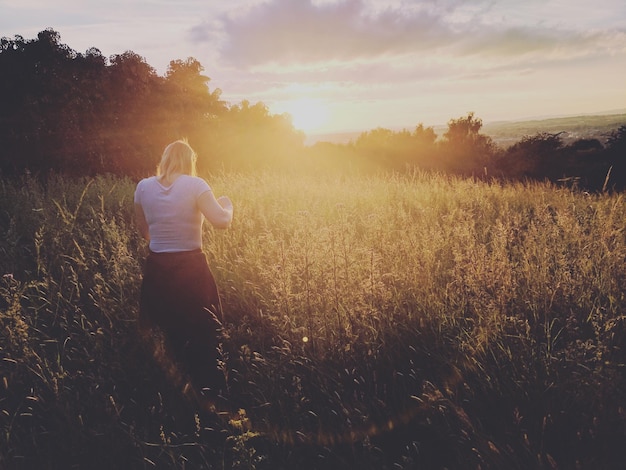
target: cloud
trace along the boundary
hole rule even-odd
[[[609,55],[626,51],[626,31],[613,30],[601,31],[579,31],[541,26],[494,26],[485,28],[475,28],[466,32],[469,39],[456,45],[455,50],[456,54],[461,57],[474,56],[479,56],[487,60],[504,60],[510,63],[533,63],[545,61],[566,61],[587,56]]]
[[[379,57],[389,54],[395,55],[444,45],[456,36],[439,16],[426,11],[405,13],[398,9],[387,8],[373,13],[363,0],[351,0],[335,3],[314,4],[311,0],[277,0],[252,7],[243,15],[224,16],[222,20],[225,39],[221,49],[222,60],[238,66],[253,66],[271,63],[284,64],[341,61]],[[205,33],[200,25],[192,30],[194,37],[200,40]]]
[[[317,69],[321,66],[337,69],[345,75],[346,64],[385,63],[394,60],[406,60],[421,66],[427,57],[445,57],[459,61],[481,59],[484,66],[500,66],[502,61],[524,67],[542,60],[566,60],[584,55],[609,54],[613,51],[623,52],[626,47],[626,34],[624,30],[592,31],[561,27],[557,28],[545,20],[526,21],[522,24],[505,9],[514,7],[509,1],[477,0],[468,1],[450,0],[386,3],[361,0],[350,0],[320,3],[312,0],[275,0],[251,6],[245,10],[222,15],[216,23],[195,25],[190,35],[195,42],[204,42],[216,37],[216,30],[221,29],[219,52],[222,62],[240,69],[257,69],[283,67]]]

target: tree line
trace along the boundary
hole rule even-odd
[[[0,165],[0,169],[7,173],[56,171],[84,175],[107,173],[135,176],[152,172],[165,145],[178,138],[187,138],[198,152],[200,169],[207,170],[228,167],[255,166],[259,161],[274,163],[285,156],[291,148],[303,145],[304,135],[293,128],[288,115],[272,115],[263,103],[252,104],[246,101],[230,106],[221,99],[221,90],[209,88],[210,78],[203,74],[203,66],[194,58],[171,61],[164,76],[159,76],[144,58],[131,51],[105,58],[95,47],[81,54],[61,43],[59,33],[50,28],[38,33],[36,40],[26,40],[21,36],[0,39]],[[254,155],[245,162],[242,155]]]
[[[447,131],[438,137],[433,128],[420,124],[412,130],[395,131],[379,128],[364,132],[348,144],[319,143],[305,148],[303,133],[295,128],[288,114],[275,115],[261,102],[254,104],[246,100],[233,105],[221,100],[221,90],[210,88],[210,78],[203,74],[204,67],[194,58],[172,60],[162,77],[142,57],[131,51],[105,58],[95,46],[80,54],[61,42],[60,33],[47,28],[30,41],[19,36],[0,39],[0,170],[6,174],[60,172],[78,175],[112,174],[136,177],[152,173],[163,147],[172,140],[186,137],[199,154],[200,171],[231,170],[241,171],[283,167],[341,167],[361,171],[365,169],[401,172],[414,169],[477,177],[513,179],[549,179],[592,189],[624,189],[626,185],[626,125],[615,130],[604,145],[597,139],[582,139],[566,145],[559,134],[541,133],[523,138],[507,148],[501,148],[488,136],[481,133],[482,121],[472,113],[449,121]]]
[[[433,129],[419,125],[411,132],[407,130],[396,132],[380,129],[361,134],[353,145],[356,154],[371,152],[371,156],[398,170],[414,165],[424,169],[459,175],[486,178],[499,178],[509,180],[548,180],[558,183],[591,189],[624,189],[626,182],[626,125],[612,131],[604,146],[597,138],[585,138],[566,144],[561,133],[542,132],[526,136],[507,148],[500,148],[489,136],[481,134],[482,120],[469,113],[469,115],[448,121],[448,129],[439,139]]]
[[[443,136],[437,136],[433,128],[419,125],[412,130],[393,131],[385,128],[379,128],[360,134],[355,141],[348,144],[316,143],[313,148],[320,160],[325,154],[336,160],[342,158],[352,162],[367,161],[371,168],[384,168],[400,172],[416,167],[424,170],[486,179],[521,180],[546,180],[575,187],[594,190],[608,189],[621,190],[626,189],[626,124],[611,132],[605,144],[596,138],[579,139],[571,143],[565,143],[561,133],[540,132],[534,135],[528,135],[506,148],[499,147],[491,137],[481,133],[482,121],[472,113],[449,121]]]

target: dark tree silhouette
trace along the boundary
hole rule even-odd
[[[205,68],[195,59],[191,57],[185,60],[175,60],[170,62],[165,78],[166,91],[164,95],[172,101],[166,106],[172,118],[176,120],[176,132],[181,135],[194,135],[205,130],[206,126],[224,114],[227,106],[220,100],[221,90],[216,88],[212,93],[209,89],[210,78],[202,74]]]
[[[405,171],[411,168],[434,169],[435,141],[437,137],[432,127],[425,128],[421,123],[411,132],[407,130],[395,131],[383,128],[379,128],[360,134],[355,143],[355,149],[368,165],[395,171]]]
[[[289,115],[272,115],[266,105],[245,100],[233,106],[221,101],[221,89],[209,89],[210,80],[199,61],[192,57],[171,61],[163,77],[142,57],[130,50],[107,59],[95,46],[80,54],[60,42],[60,33],[48,28],[29,41],[20,36],[0,39],[0,170],[7,173],[20,173],[26,170],[41,174],[51,171],[82,175],[109,173],[139,177],[153,172],[163,147],[174,139],[187,138],[199,154],[199,169],[204,172],[221,169],[250,170],[271,167],[311,169],[317,165],[325,171],[335,168],[341,171],[411,171],[415,168],[467,176],[503,177],[509,179],[545,179],[576,184],[591,189],[624,189],[626,185],[626,126],[622,126],[609,137],[605,149],[597,139],[582,139],[565,146],[559,134],[540,133],[524,137],[506,150],[498,148],[490,137],[481,133],[482,121],[472,113],[449,121],[447,130],[439,141],[433,129],[420,124],[412,130],[395,131],[379,128],[364,132],[353,143],[317,145],[304,153],[304,133],[295,130]]]
[[[36,172],[55,171],[83,175],[102,173],[137,176],[152,172],[165,145],[176,138],[187,138],[200,153],[201,166],[218,168],[239,161],[249,163],[251,154],[259,159],[280,160],[292,148],[302,148],[303,137],[285,116],[272,116],[262,103],[252,106],[246,102],[230,108],[220,99],[221,90],[209,90],[210,77],[203,75],[203,66],[194,58],[171,61],[163,78],[143,58],[130,50],[107,59],[95,48],[88,49],[83,55],[60,43],[60,34],[48,28],[31,41],[17,35],[14,39],[2,38],[0,45],[0,167],[4,172],[18,173],[27,169]]]
[[[554,170],[557,166],[555,162],[560,161],[560,153],[563,147],[563,143],[560,134],[540,133],[533,136],[525,136],[518,142],[508,148],[502,157],[498,162],[498,167],[505,175],[515,178],[527,178],[540,179],[546,177],[558,178],[558,174],[554,174]]]
[[[62,134],[69,132],[76,123],[71,118],[71,113],[68,109],[72,104],[66,87],[72,80],[72,70],[67,66],[75,56],[73,52],[59,43],[59,34],[49,29],[39,33],[36,41],[26,41],[19,35],[13,41],[3,38],[0,59],[0,99],[1,139],[4,144],[0,150],[3,168],[20,170],[27,167],[42,168],[53,168],[59,166],[62,153]]]
[[[304,134],[294,129],[289,115],[272,115],[266,105],[261,102],[251,105],[249,101],[245,100],[240,103],[230,107],[217,122],[217,127],[204,141],[200,140],[200,145],[207,148],[205,161],[199,160],[199,165],[208,168],[217,168],[244,170],[256,170],[269,167],[292,167],[298,163],[298,157],[304,146]]]
[[[626,126],[620,126],[617,130],[612,133],[609,138],[606,145],[605,159],[610,171],[606,183],[605,188],[611,187],[617,190],[622,190],[626,189]]]
[[[441,165],[444,170],[464,175],[481,176],[491,165],[497,148],[490,137],[480,133],[483,124],[481,119],[474,117],[474,113],[470,112],[466,117],[449,120],[448,129],[443,135],[443,139],[440,143],[440,153]]]

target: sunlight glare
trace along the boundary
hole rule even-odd
[[[301,130],[307,133],[318,131],[327,122],[328,116],[328,109],[318,100],[307,98],[302,98],[290,102],[286,107],[286,112],[291,115],[294,128]]]

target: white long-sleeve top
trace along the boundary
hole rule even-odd
[[[170,186],[164,186],[156,176],[143,179],[137,185],[134,196],[134,201],[139,223],[147,225],[148,236],[150,243],[150,250],[154,252],[172,252],[187,251],[202,248],[202,226],[205,218],[217,228],[226,228],[232,220],[232,205],[227,198],[220,198],[221,202],[216,199],[209,185],[204,179],[188,175],[179,175]]]

